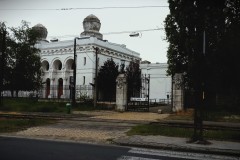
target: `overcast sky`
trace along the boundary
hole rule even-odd
[[[49,40],[55,37],[61,40],[72,39],[76,36],[79,36],[83,30],[82,23],[85,17],[91,14],[93,14],[99,18],[101,22],[101,27],[100,31],[103,35],[103,39],[113,43],[124,44],[130,49],[140,53],[142,60],[147,60],[153,63],[159,62],[164,63],[168,61],[166,55],[168,44],[165,40],[165,31],[160,29],[164,27],[164,21],[169,11],[167,0],[0,0],[0,21],[5,21],[8,27],[16,27],[20,25],[22,20],[30,21],[30,27],[40,23],[46,27],[48,31],[48,35],[47,39]],[[151,29],[159,29],[161,30],[147,31],[140,32],[141,37],[130,37],[129,33],[115,34],[105,34],[112,32],[147,30]],[[104,7],[140,7],[140,8],[107,8]],[[161,6],[159,7],[142,7],[139,6]],[[76,9],[77,8],[93,8],[91,9]],[[92,9],[94,8],[104,8],[106,9]],[[68,10],[60,10],[65,8]],[[74,9],[68,9],[73,7]]]

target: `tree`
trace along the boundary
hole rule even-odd
[[[128,90],[128,99],[129,99],[133,96],[138,97],[140,96],[141,84],[141,71],[139,67],[139,62],[131,61],[129,65],[126,69],[126,73],[125,73],[127,78]]]
[[[6,55],[5,57],[6,53],[5,55],[6,47],[6,39],[7,35],[6,26],[4,23],[0,22],[0,65],[1,63],[0,68],[0,104],[2,107],[2,95],[4,80],[5,74],[4,76],[6,57],[5,59]]]
[[[1,86],[2,84],[1,89],[4,90],[9,90],[10,88],[10,80],[12,76],[12,71],[11,66],[13,61],[12,58],[13,55],[12,52],[8,52],[10,51],[10,47],[13,43],[13,42],[9,34],[8,28],[6,26],[4,22],[0,22],[0,28],[1,32],[0,33],[1,41],[0,45],[1,43]]]
[[[119,66],[114,62],[112,58],[110,60],[109,58],[99,70],[98,75],[98,85],[101,95],[100,95],[103,100],[112,100],[116,98],[116,79],[119,73],[118,68]]]
[[[172,75],[176,73],[185,73],[184,81],[184,85],[194,90],[195,104],[195,113],[204,106],[206,107],[215,106],[216,94],[219,94],[219,87],[221,87],[222,80],[219,79],[227,75],[237,73],[235,68],[239,67],[236,61],[237,51],[237,47],[236,42],[239,42],[239,35],[237,30],[237,26],[239,29],[239,0],[232,1],[228,0],[214,0],[210,1],[204,0],[194,0],[190,1],[184,0],[180,1],[176,0],[169,0],[170,14],[166,17],[165,24],[165,28],[167,39],[169,43],[168,54],[167,52],[169,66],[168,73]],[[203,36],[205,32],[206,38],[205,48],[206,52],[204,52],[203,41]],[[225,83],[227,87],[225,88],[233,88],[235,84]],[[231,81],[237,77],[229,76],[223,80],[227,79]],[[232,39],[230,43],[226,43],[228,39]],[[202,113],[200,110],[200,115],[196,115],[200,117]],[[202,123],[201,117],[199,122]],[[193,120],[196,124],[196,119]]]
[[[196,91],[205,92],[205,105],[209,107],[215,105],[216,99],[216,94],[223,93],[228,93],[230,92],[238,97],[238,90],[240,89],[237,76],[232,76],[238,72],[239,64],[237,61],[239,47],[238,43],[240,38],[238,30],[240,18],[240,1],[236,0],[214,0],[210,1],[204,0],[195,0],[189,1],[185,0],[181,1],[175,0],[169,0],[170,13],[165,20],[165,28],[167,39],[169,43],[168,54],[167,52],[169,66],[168,70],[168,74],[173,75],[176,73],[185,73],[185,86],[193,89]],[[203,35],[204,31],[206,35],[206,51],[203,55]]]
[[[19,90],[27,91],[38,90],[41,85],[41,65],[39,51],[35,46],[37,41],[38,33],[33,30],[34,29],[29,28],[28,23],[23,20],[20,27],[14,28],[15,27],[10,28],[11,33],[10,37],[6,41],[6,53],[7,57],[5,59],[6,63],[5,66],[5,70],[6,76],[5,74],[4,81],[5,81],[4,86],[6,90],[16,91],[17,94]]]
[[[170,13],[167,17],[165,21],[165,29],[167,37],[168,42],[170,43],[168,51],[168,62],[169,66],[168,73],[172,75],[176,73],[185,73],[185,84],[197,91],[201,91],[204,88],[208,90],[206,100],[211,103],[211,99],[210,93],[214,94],[216,88],[213,82],[216,80],[215,73],[216,64],[215,59],[217,55],[216,47],[224,32],[224,16],[222,11],[224,8],[224,0],[212,0],[214,1],[201,0],[185,1],[169,0]],[[204,31],[206,34],[206,52],[207,53],[203,54],[203,35]]]
[[[240,38],[240,34],[239,30],[240,26],[240,0],[226,0],[226,7],[224,8],[225,22],[225,32],[220,41],[217,49],[218,55],[216,58],[216,63],[217,63],[216,67],[217,79],[217,88],[218,96],[222,101],[224,105],[231,109],[235,111],[239,111],[240,110],[239,106],[240,102],[240,92],[239,94],[240,87],[239,83],[240,79],[237,75],[239,71],[240,65],[239,60],[239,56],[240,44],[239,46]]]

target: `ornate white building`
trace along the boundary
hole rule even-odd
[[[95,73],[96,67],[96,47],[99,48],[98,57],[98,67],[102,66],[106,60],[111,58],[118,64],[125,63],[125,67],[133,60],[141,61],[140,54],[127,48],[123,45],[108,42],[107,40],[103,40],[103,36],[99,32],[101,25],[100,21],[97,17],[93,15],[89,15],[84,19],[83,24],[84,32],[80,33],[80,38],[76,39],[76,87],[76,99],[83,95],[92,98],[93,94],[92,86],[89,84],[94,84]],[[40,96],[43,98],[69,98],[70,94],[69,90],[70,78],[73,74],[74,50],[74,40],[59,41],[57,40],[49,42],[46,40],[47,36],[47,30],[42,24],[36,24],[33,28],[41,33],[37,47],[41,50],[41,60],[43,72],[42,78],[45,85],[44,89]]]

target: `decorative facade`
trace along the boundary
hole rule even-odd
[[[84,19],[83,24],[84,32],[80,33],[80,38],[76,39],[76,87],[76,98],[79,98],[84,95],[92,99],[93,95],[92,84],[94,84],[95,73],[96,67],[96,55],[98,60],[98,67],[102,66],[106,60],[112,58],[115,62],[117,64],[125,63],[126,67],[130,61],[135,60],[140,61],[140,54],[127,48],[123,45],[108,42],[107,40],[103,40],[103,36],[99,32],[101,24],[99,19],[95,15],[90,15]],[[42,78],[45,86],[40,96],[43,98],[68,98],[71,96],[69,88],[71,77],[73,76],[74,48],[74,40],[59,41],[57,40],[50,42],[46,41],[47,34],[47,30],[43,25],[39,24],[33,27],[33,28],[40,32],[42,36],[40,36],[39,43],[35,46],[41,50],[41,60],[43,72]],[[96,54],[96,48],[100,51]]]

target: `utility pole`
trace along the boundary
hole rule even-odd
[[[97,46],[95,49],[95,72],[94,87],[94,106],[96,109],[97,105],[98,91],[98,53],[99,49]]]
[[[203,56],[202,63],[201,68],[202,66],[203,77],[202,77],[200,86],[195,99],[197,101],[196,103],[194,117],[194,133],[191,141],[189,142],[194,142],[198,141],[198,143],[206,144],[210,143],[203,139],[203,108],[205,104],[205,71],[206,73],[205,68],[205,52],[206,44],[205,29],[203,32]]]
[[[76,40],[80,38],[76,37],[74,39],[74,54],[73,69],[73,85],[71,85],[72,87],[71,86],[72,94],[72,106],[74,107],[76,103],[76,95],[75,97],[76,91],[76,63],[77,65],[76,60]]]

